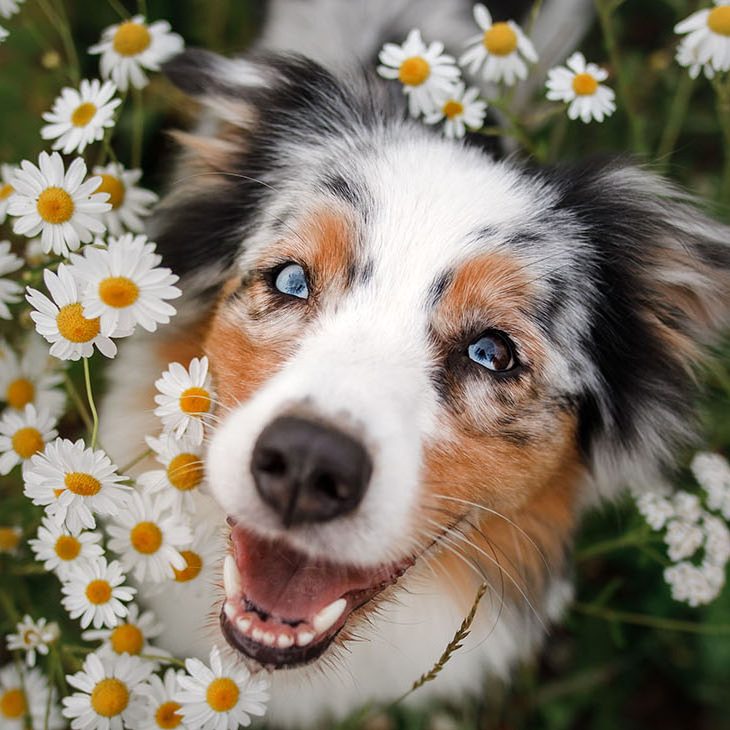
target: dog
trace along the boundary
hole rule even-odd
[[[180,607],[153,595],[147,599],[167,627],[161,641],[169,650],[206,657],[212,643],[227,645],[245,661],[272,674],[271,723],[295,728],[342,717],[364,703],[393,700],[438,659],[484,584],[489,586],[464,647],[415,698],[479,694],[486,674],[507,676],[517,661],[534,654],[571,599],[571,540],[584,511],[630,486],[653,486],[671,469],[678,447],[692,438],[696,371],[729,316],[730,230],[704,215],[690,196],[647,170],[620,159],[541,169],[489,154],[475,140],[451,141],[408,117],[399,92],[367,74],[383,41],[401,39],[413,26],[457,51],[473,31],[470,2],[281,0],[272,4],[260,44],[251,55],[230,59],[193,48],[167,64],[166,73],[202,110],[195,130],[175,135],[184,150],[150,232],[185,291],[176,321],[157,336],[132,339],[111,366],[103,439],[122,463],[143,448],[140,435],[155,432],[152,383],[168,363],[208,355],[217,393],[217,408],[207,447],[206,471],[211,497],[200,501],[199,519],[230,528],[218,587]],[[587,20],[583,2],[548,2],[533,35],[545,59],[575,44]],[[579,19],[568,28],[555,17]],[[524,3],[504,3],[514,14]]]

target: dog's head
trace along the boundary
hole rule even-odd
[[[559,572],[578,508],[624,483],[654,480],[691,429],[692,374],[705,344],[726,315],[729,264],[728,230],[706,219],[675,189],[646,172],[617,163],[535,171],[489,157],[478,145],[448,141],[404,117],[401,107],[376,86],[343,84],[314,63],[295,57],[230,60],[191,50],[167,66],[173,81],[203,104],[198,133],[178,135],[187,152],[154,232],[169,263],[187,281],[188,309],[199,307],[219,401],[206,462],[210,487],[232,524],[232,553],[226,560],[222,629],[230,644],[269,667],[292,666],[317,658],[338,634],[343,637],[410,565],[427,561],[471,592],[472,574],[457,575],[464,562],[489,576],[508,565],[515,593],[529,592],[539,606],[549,568]]]

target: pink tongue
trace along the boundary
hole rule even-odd
[[[367,570],[312,559],[286,545],[283,541],[271,541],[254,535],[237,526],[232,529],[233,552],[242,578],[243,593],[255,606],[276,618],[291,621],[308,621],[320,610],[350,591],[371,588],[379,579],[386,580],[389,571],[383,567]]]

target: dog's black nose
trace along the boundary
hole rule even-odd
[[[372,471],[372,462],[363,446],[351,437],[334,429],[303,418],[295,417],[280,417],[267,426],[260,435],[253,450],[251,470],[258,491],[263,500],[279,514],[285,526],[311,522],[328,521],[351,511],[360,503],[369,482]]]

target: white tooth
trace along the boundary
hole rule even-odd
[[[341,616],[346,607],[347,603],[346,598],[340,598],[330,604],[316,614],[312,620],[312,624],[317,634],[322,634],[332,627]]]
[[[231,554],[227,554],[224,561],[223,568],[223,579],[225,592],[228,598],[236,598],[240,595],[242,591],[239,572],[234,558]]]
[[[230,601],[226,601],[224,605],[224,612],[226,616],[229,620],[233,620],[236,613],[236,608],[234,604]]]
[[[252,638],[257,641],[261,641],[263,637],[264,633],[260,628],[254,628],[252,632]]]
[[[278,647],[284,649],[290,648],[294,643],[293,637],[287,634],[281,634],[278,638],[277,643]]]
[[[251,625],[251,620],[248,618],[240,617],[236,622],[236,626],[239,631],[243,633],[247,632]]]
[[[276,640],[276,638],[274,634],[270,632],[266,632],[263,636],[263,643],[267,644],[268,645],[273,646]]]
[[[297,637],[296,641],[297,645],[301,647],[306,646],[311,643],[314,638],[315,634],[313,632],[305,630],[297,632]]]

